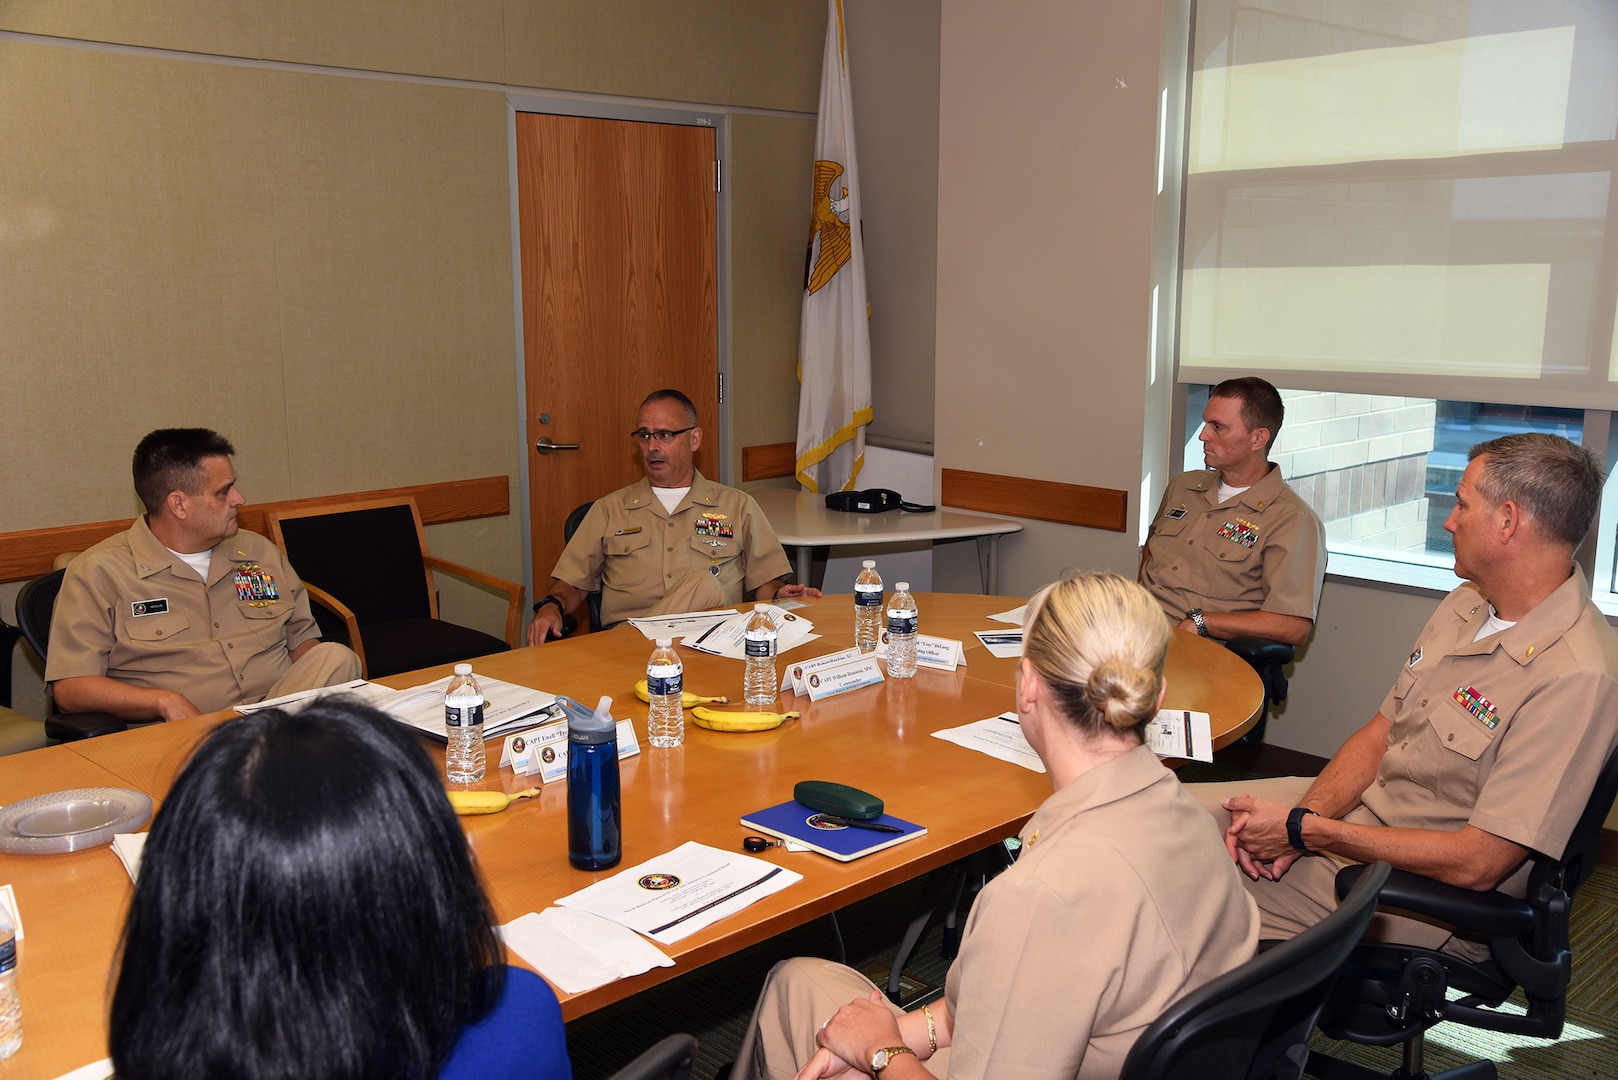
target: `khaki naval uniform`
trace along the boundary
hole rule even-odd
[[[1379,711],[1392,725],[1375,780],[1362,794],[1362,804],[1342,820],[1360,824],[1455,831],[1468,824],[1554,858],[1560,856],[1606,760],[1618,745],[1618,639],[1591,601],[1583,570],[1575,567],[1569,579],[1513,626],[1474,643],[1474,637],[1491,612],[1488,603],[1470,582],[1448,594],[1424,628]],[[1280,882],[1249,882],[1264,917],[1265,937],[1287,937],[1318,921],[1336,905],[1332,881],[1340,864],[1325,855],[1299,858]],[[1306,778],[1282,778],[1274,781],[1189,786],[1223,826],[1230,816],[1216,805],[1216,799],[1242,791],[1295,806],[1311,781]],[[1475,954],[1472,944],[1452,939],[1446,928],[1380,916],[1374,931],[1382,939]],[[1515,895],[1524,895],[1526,865],[1500,886]]]
[[[1149,750],[1140,746],[1090,771],[1048,798],[1020,832],[1024,847],[1019,860],[984,889],[968,914],[958,959],[949,971],[945,994],[954,1024],[953,1044],[926,1062],[933,1075],[958,1079],[1079,1080],[1117,1076],[1128,1052],[1146,1026],[1178,997],[1251,958],[1258,939],[1258,916],[1219,837],[1198,805]],[[778,965],[769,978],[738,1056],[736,1077],[788,1078],[812,1055],[817,1027],[846,1002],[869,995],[872,985],[856,972],[825,961],[799,959]]]
[[[646,478],[595,501],[555,566],[552,576],[582,591],[602,593],[602,622],[609,625],[643,615],[707,609],[735,604],[762,585],[792,572],[784,550],[763,512],[747,493],[712,482],[698,473],[673,513],[667,512]]]
[[[54,610],[45,680],[102,675],[141,687],[179,692],[205,713],[302,690],[359,678],[358,658],[344,646],[322,642],[292,665],[288,651],[319,635],[305,590],[282,553],[263,537],[242,529],[212,549],[207,583],[154,536],[143,516],[131,528],[94,546],[69,563]]]
[[[1311,619],[1315,618],[1327,562],[1323,524],[1306,503],[1284,484],[1279,469],[1273,466],[1264,478],[1227,502],[1218,502],[1219,472],[1210,469],[1183,473],[1170,482],[1151,528],[1141,580],[1173,621],[1180,621],[1193,607],[1216,612],[1262,611]]]

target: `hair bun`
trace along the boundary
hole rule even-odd
[[[1091,672],[1087,687],[1091,705],[1111,727],[1121,730],[1132,730],[1150,716],[1159,684],[1154,672],[1117,659],[1101,661]]]

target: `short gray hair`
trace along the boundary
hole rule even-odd
[[[1480,494],[1494,506],[1509,500],[1523,508],[1548,535],[1576,548],[1586,535],[1597,512],[1603,484],[1603,474],[1591,452],[1561,436],[1536,432],[1512,434],[1472,446],[1468,460],[1487,456],[1476,485]]]

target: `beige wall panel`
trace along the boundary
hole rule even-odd
[[[939,466],[1124,489],[1138,499],[1148,322],[1161,14],[1155,5],[1086,5],[1055,1],[1002,6],[951,0],[943,5],[941,76],[936,434]],[[1136,546],[1133,535],[1073,528],[1067,563],[1125,566]]]
[[[131,515],[137,510],[129,474],[130,455],[139,437],[156,426],[207,425],[225,432],[241,449],[243,481],[285,472],[284,411],[274,262],[252,255],[273,249],[269,152],[253,118],[261,115],[270,79],[265,73],[0,42],[0,226],[6,278],[0,301],[0,399],[48,439],[12,439],[0,478],[0,529],[10,530]]]
[[[517,461],[510,234],[504,99],[500,94],[287,74],[277,82],[278,106],[266,135],[275,151],[271,171],[277,230],[272,259],[280,267],[280,336],[286,359],[290,468],[286,492],[265,492],[264,498],[290,497],[515,472]]]
[[[806,244],[809,233],[810,174],[814,142],[814,121],[741,115],[729,119],[730,279],[731,301],[731,467],[734,478],[741,476],[741,449],[745,446],[793,441],[796,436],[798,389],[796,370]]]
[[[927,444],[933,438],[937,302],[940,8],[938,0],[847,0],[844,5],[862,201],[863,236],[869,301],[874,417],[868,433]]]
[[[268,3],[220,3],[216,0],[155,0],[133,3],[122,0],[13,0],[0,6],[0,29],[200,53],[497,82],[501,81],[504,46],[502,0],[278,0]]]
[[[683,0],[678,4],[654,0],[506,0],[506,82],[519,85],[696,103],[814,112],[817,108],[827,6],[824,0]]]

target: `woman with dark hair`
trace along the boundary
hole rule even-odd
[[[1080,576],[1046,587],[1027,604],[1024,652],[1017,669],[1016,705],[1022,732],[1045,766],[1054,790],[1023,828],[1018,862],[985,887],[971,908],[943,998],[904,1014],[858,972],[821,960],[795,959],[772,970],[737,1057],[735,1080],[833,1080],[880,1073],[882,1080],[997,1080],[1096,1080],[1115,1077],[1140,1033],[1179,997],[1252,957],[1259,920],[1210,817],[1143,743],[1142,730],[1161,705],[1169,626],[1147,590],[1114,574]]]
[[[527,970],[508,967],[466,843],[431,761],[412,733],[370,707],[340,699],[314,702],[296,712],[260,711],[219,726],[188,762],[156,816],[144,853],[124,934],[108,1037],[112,1059],[121,1080],[365,1078],[415,1080],[518,1077],[570,1078],[560,1008],[547,983]]]

